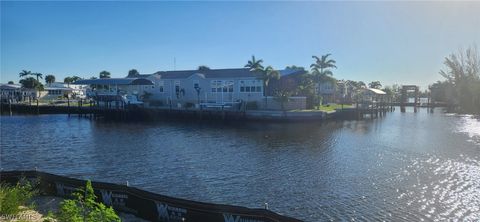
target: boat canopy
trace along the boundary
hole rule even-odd
[[[154,83],[150,80],[143,78],[102,78],[98,79],[93,79],[79,80],[71,84],[80,85],[154,85]]]

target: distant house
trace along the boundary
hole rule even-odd
[[[59,82],[56,82],[47,84],[45,90],[48,91],[48,95],[54,96],[56,95],[57,96],[61,94],[67,96],[74,98],[85,98],[86,94],[86,91],[88,87],[87,85],[74,84]]]
[[[43,88],[45,89],[39,93],[39,98],[41,98],[43,100],[51,100],[68,97],[71,98],[73,94],[73,89],[68,87],[47,87],[49,86]]]
[[[111,96],[121,94],[126,96],[135,97],[139,100],[147,102],[146,105],[153,106],[165,106],[178,108],[195,107],[232,107],[239,104],[254,103],[256,108],[264,109],[264,98],[263,81],[259,79],[258,73],[252,72],[248,69],[244,68],[234,68],[232,69],[186,70],[178,71],[161,71],[151,74],[142,74],[134,78],[100,79],[78,81],[78,84],[83,84],[96,85],[92,92],[96,95],[108,93],[103,89],[108,89]],[[140,85],[133,82],[141,79],[151,81],[151,84]],[[277,109],[279,106],[274,106],[275,102],[270,102],[269,109]],[[120,86],[121,81],[128,83],[129,84]]]
[[[21,85],[17,84],[0,84],[0,91],[1,101],[4,102],[8,102],[9,100],[13,100],[17,101],[21,99],[23,96],[22,90],[21,89]]]
[[[182,107],[188,104],[202,104],[207,106],[226,105],[242,101],[253,102],[258,102],[262,100],[263,96],[263,82],[258,79],[258,74],[247,69],[240,68],[238,69],[222,69],[200,70],[168,71],[163,71],[157,72],[147,77],[155,83],[154,87],[148,88],[144,90],[152,95],[149,99],[161,101],[165,104]]]
[[[316,85],[316,91],[318,95],[322,96],[323,99],[323,103],[332,103],[336,102],[336,98],[335,95],[337,86],[335,81],[323,81]]]
[[[23,87],[19,84],[0,84],[0,91],[1,101],[4,102],[9,102],[7,101],[14,102],[19,102],[24,101],[28,99],[34,99],[37,97],[37,93],[35,90],[22,88]]]
[[[293,92],[297,91],[298,87],[301,83],[302,79],[302,75],[308,73],[304,70],[300,69],[286,69],[284,70],[280,70],[280,79],[270,81],[269,86],[267,90],[267,96],[275,96],[277,90],[282,89],[286,89]],[[301,96],[306,96],[304,95],[303,95],[295,94]]]
[[[352,85],[350,81],[346,80],[338,80],[336,83],[337,85],[335,93],[335,97],[338,103],[350,104],[354,102],[354,98],[357,90],[355,86]]]

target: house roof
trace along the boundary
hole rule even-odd
[[[159,75],[161,79],[185,79],[195,74],[202,74],[206,78],[230,78],[255,77],[258,75],[254,72],[252,72],[247,68],[235,68],[231,69],[221,69],[199,70],[192,70],[170,71],[160,71],[151,75]]]
[[[154,85],[154,83],[150,80],[143,78],[103,78],[99,79],[95,79],[79,80],[71,84],[80,85]]]
[[[17,84],[0,84],[0,89],[5,90],[11,90],[20,89],[21,87],[21,85]]]
[[[290,75],[303,74],[307,72],[305,70],[297,69],[290,69],[286,68],[288,69],[280,70],[279,71],[281,77]]]
[[[69,91],[73,91],[73,90],[72,88],[64,87],[46,87],[43,89],[48,90],[54,90]]]
[[[258,77],[257,73],[253,72],[248,68],[233,68],[229,69],[221,69],[199,70],[192,70],[170,71],[160,71],[153,74],[142,74],[138,76],[145,78],[152,75],[159,75],[161,79],[185,79],[195,74],[202,74],[206,78],[216,79],[221,78],[245,78]],[[291,69],[285,69],[283,70],[279,70],[280,76],[285,76],[305,73],[305,70]]]

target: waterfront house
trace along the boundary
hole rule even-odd
[[[59,82],[53,82],[55,83],[50,83],[46,84],[46,86],[45,90],[48,91],[48,95],[54,96],[55,95],[63,95],[68,96],[71,98],[82,98],[82,99],[86,97],[86,91],[88,87],[87,85],[74,84]]]
[[[145,91],[149,93],[149,99],[151,105],[166,106],[171,106],[179,108],[186,108],[195,107],[199,108],[232,107],[240,107],[243,103],[252,109],[280,109],[280,105],[274,100],[272,91],[264,92],[264,86],[263,81],[259,78],[259,74],[246,68],[233,68],[231,69],[216,69],[194,70],[172,71],[161,71],[147,76],[140,75],[151,80],[155,83],[154,87],[146,88]],[[305,99],[303,99],[303,104],[296,104],[297,98],[292,97],[291,100],[287,106],[289,109],[305,107]],[[279,71],[285,75],[294,73],[295,71],[289,70],[287,71]],[[269,100],[266,108],[265,103],[265,99]],[[274,87],[268,87],[273,90]]]
[[[210,69],[206,70],[161,71],[153,74],[147,78],[154,82],[155,86],[145,91],[151,93],[150,101],[155,101],[160,105],[165,105],[178,107],[182,107],[201,106],[230,106],[241,101],[254,102],[260,101],[263,97],[263,83],[258,78],[257,74],[246,69]]]
[[[38,94],[37,90],[24,88],[19,84],[0,84],[0,89],[1,101],[4,102],[9,102],[9,101],[13,103],[20,102],[28,100],[30,101],[37,98]]]
[[[49,86],[45,87],[43,91],[38,92],[38,95],[40,99],[45,100],[49,100],[62,99],[67,98],[65,97],[72,98],[73,96],[73,89],[68,87],[47,87]]]
[[[318,95],[322,96],[322,99],[323,103],[334,103],[336,98],[335,95],[337,86],[336,85],[336,81],[323,81],[318,84],[316,84],[316,91]]]
[[[23,97],[23,92],[20,84],[0,84],[0,92],[1,100],[2,102],[6,102],[11,101],[9,102],[20,101]]]

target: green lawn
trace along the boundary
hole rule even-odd
[[[318,109],[305,109],[299,110],[301,109],[292,110],[289,112],[310,112],[321,111],[328,112],[333,111],[336,109],[341,109],[342,107],[342,105],[340,104],[329,104],[327,105],[323,105]],[[348,104],[344,104],[343,107],[344,108],[352,108],[353,106]]]
[[[324,105],[320,106],[320,110],[322,111],[326,111],[326,112],[330,111],[334,111],[336,109],[341,109],[342,107],[342,105],[340,104],[326,104],[328,105]],[[343,108],[351,108],[354,106],[345,104],[344,103]]]

